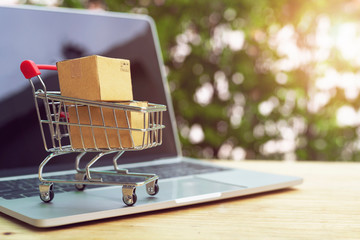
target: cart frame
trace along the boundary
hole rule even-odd
[[[151,173],[134,173],[118,167],[118,160],[125,151],[138,151],[162,145],[163,116],[166,106],[149,102],[147,107],[133,106],[138,101],[130,101],[115,103],[93,101],[62,96],[59,91],[48,91],[44,82],[41,77],[40,69],[49,70],[57,70],[56,66],[48,65],[38,65],[30,60],[26,60],[21,63],[20,68],[25,78],[29,80],[32,88],[34,100],[45,150],[51,153],[39,164],[38,175],[40,182],[39,189],[41,201],[50,202],[54,197],[53,183],[74,184],[77,190],[82,191],[86,185],[115,185],[122,186],[123,202],[130,207],[137,201],[136,187],[146,185],[146,190],[149,195],[155,195],[159,192],[158,175]],[[75,160],[75,180],[49,179],[43,178],[44,167],[55,157],[71,153],[77,153]],[[114,170],[98,171],[90,168],[100,159],[107,154],[114,154],[112,162]],[[97,174],[104,175],[129,176],[143,178],[144,180],[136,182],[108,182],[99,177],[92,177]],[[96,156],[86,163],[85,168],[80,168],[80,163],[87,152],[96,152]],[[132,127],[131,117],[136,115],[142,119],[142,123]],[[36,76],[42,87],[37,90],[33,81]],[[80,145],[75,146],[75,132]],[[95,124],[94,116],[99,121]],[[88,122],[84,122],[84,115]],[[101,145],[99,139],[103,140]]]

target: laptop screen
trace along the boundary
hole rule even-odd
[[[0,176],[6,176],[19,173],[20,169],[24,173],[36,173],[36,169],[44,158],[49,154],[45,151],[37,118],[32,91],[29,83],[22,75],[19,69],[20,63],[24,60],[29,59],[39,64],[50,64],[55,65],[57,61],[91,55],[98,55],[115,58],[121,58],[130,60],[134,99],[147,101],[160,104],[168,105],[166,95],[166,87],[163,83],[157,52],[151,25],[147,18],[141,16],[103,12],[97,13],[59,9],[55,10],[50,10],[42,8],[24,7],[17,8],[9,7],[0,7],[0,31],[2,36],[0,40],[0,161]],[[152,160],[177,156],[176,142],[170,119],[169,110],[164,115],[164,123],[166,127],[163,133],[163,142],[161,146],[140,151],[127,152],[119,159],[119,163],[127,163]],[[76,155],[68,154],[55,160],[50,164],[54,169],[72,169]],[[58,90],[57,72],[42,71],[42,77],[47,86],[48,90]],[[102,164],[107,164],[105,159]]]

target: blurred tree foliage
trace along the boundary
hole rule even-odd
[[[350,61],[342,45],[335,45],[344,23],[355,21],[360,9],[356,1],[318,0],[314,1],[292,0],[278,0],[274,1],[262,0],[218,0],[206,1],[174,0],[170,1],[162,0],[104,0],[106,9],[112,11],[148,14],[154,19],[156,24],[173,99],[183,150],[185,155],[203,158],[222,158],[239,160],[243,159],[336,160],[359,161],[360,129],[356,119],[350,121],[350,117],[355,117],[360,106],[358,84],[348,87],[340,84],[355,78],[359,81],[360,64]],[[82,0],[63,0],[62,7],[87,7]]]

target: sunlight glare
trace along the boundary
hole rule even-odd
[[[339,108],[336,115],[337,117],[337,121],[338,125],[342,127],[351,126],[356,126],[360,124],[360,111],[356,111],[353,107],[349,106],[343,106]]]

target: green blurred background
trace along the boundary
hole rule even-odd
[[[168,79],[173,99],[184,155],[201,158],[210,158],[231,159],[237,161],[245,159],[281,159],[289,161],[302,160],[360,161],[360,112],[359,108],[360,72],[360,1],[318,0],[309,1],[299,0],[239,0],[196,0],[126,0],[122,1],[112,0],[99,1],[95,0],[31,1],[17,1],[23,4],[52,5],[64,7],[137,13],[150,15],[156,23]]]

